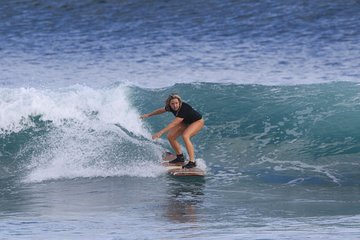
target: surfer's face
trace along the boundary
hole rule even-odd
[[[180,105],[180,103],[178,99],[176,98],[172,99],[170,102],[170,107],[173,109],[171,110],[177,111],[179,109]]]

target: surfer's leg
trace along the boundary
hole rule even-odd
[[[195,161],[194,147],[190,139],[195,135],[203,128],[204,124],[204,120],[202,119],[199,120],[189,125],[183,132],[182,136],[189,156],[189,160],[193,162]]]
[[[169,141],[170,145],[171,145],[177,155],[183,154],[182,153],[182,151],[181,146],[177,140],[178,137],[183,133],[187,126],[185,124],[181,123],[179,125],[169,130],[167,137]]]

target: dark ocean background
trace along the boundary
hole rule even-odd
[[[121,1],[99,0],[77,1],[3,0],[0,8],[0,239],[315,239],[358,239],[360,235],[360,9],[360,1]],[[139,115],[163,106],[165,98],[172,92],[180,93],[184,100],[203,114],[207,126],[193,139],[198,163],[208,174],[203,178],[172,178],[159,164],[163,150],[171,148],[164,137],[157,141],[151,141],[151,134],[159,130],[173,119],[170,113],[140,121]]]

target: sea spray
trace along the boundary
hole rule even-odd
[[[2,135],[2,152],[9,152],[5,149],[18,149],[4,158],[8,158],[7,162],[18,162],[23,164],[17,164],[22,176],[27,174],[26,181],[41,181],[50,179],[84,177],[127,175],[140,176],[155,176],[161,173],[162,169],[155,164],[161,152],[158,146],[148,140],[150,135],[139,118],[139,114],[128,99],[127,87],[121,86],[98,90],[78,85],[57,91],[36,89],[2,89],[1,107],[3,106],[0,120]],[[27,141],[21,141],[25,137]]]

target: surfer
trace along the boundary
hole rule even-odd
[[[181,97],[176,94],[172,94],[165,100],[165,107],[160,108],[150,113],[142,115],[140,118],[142,119],[167,112],[170,112],[174,114],[175,118],[171,123],[161,130],[153,135],[152,138],[154,140],[161,137],[164,133],[168,132],[167,137],[170,144],[176,153],[177,157],[168,163],[184,163],[185,159],[180,145],[177,139],[180,136],[182,136],[189,158],[189,162],[185,165],[183,165],[183,168],[191,168],[196,167],[194,149],[193,145],[191,141],[191,137],[195,136],[204,126],[204,121],[201,114],[195,110],[188,104],[182,101]]]

